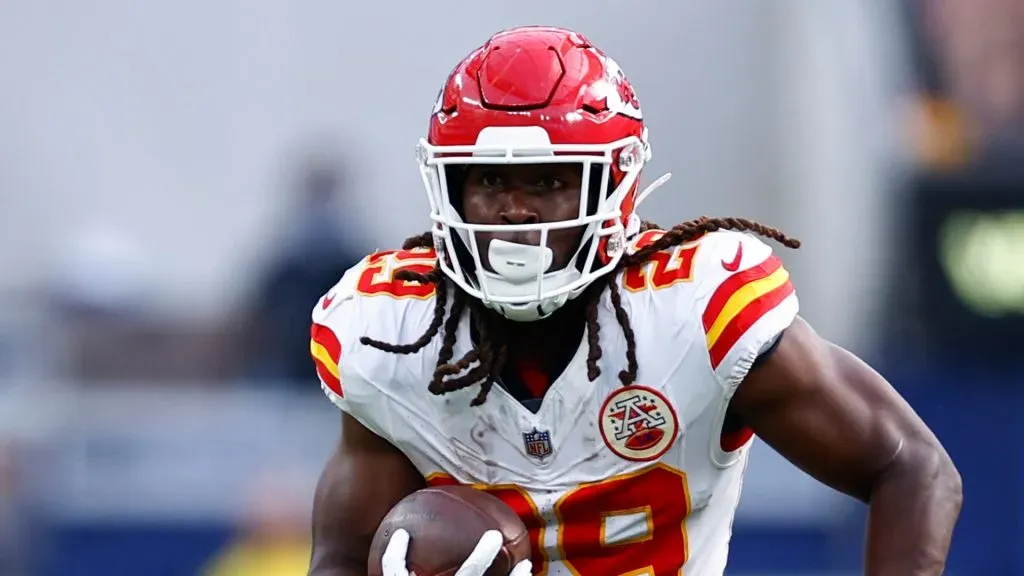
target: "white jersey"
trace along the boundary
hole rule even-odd
[[[432,269],[434,252],[427,249],[374,254],[349,271],[314,309],[311,350],[326,393],[335,404],[402,451],[431,484],[466,483],[491,492],[515,509],[531,532],[534,574],[592,576],[631,574],[712,576],[723,575],[751,434],[723,435],[723,423],[730,398],[755,361],[794,320],[799,306],[787,272],[768,246],[751,235],[716,231],[694,242],[659,253],[645,266],[624,271],[618,278],[623,303],[635,334],[639,377],[635,386],[623,387],[617,375],[626,365],[626,340],[616,320],[607,290],[599,306],[601,374],[593,383],[588,378],[586,337],[562,374],[553,382],[535,413],[496,384],[481,407],[469,407],[478,385],[439,397],[428,391],[442,339],[440,334],[417,354],[393,355],[359,343],[363,336],[399,345],[421,337],[434,317],[433,287],[393,280],[393,272],[407,266],[423,272]],[[459,359],[472,346],[468,314],[464,314],[457,336],[454,358]],[[631,249],[653,241],[662,231],[642,233]]]

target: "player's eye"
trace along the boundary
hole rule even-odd
[[[495,172],[484,172],[479,176],[479,181],[483,186],[491,188],[501,187],[504,182],[500,175]]]
[[[548,175],[541,178],[537,181],[537,186],[545,190],[557,190],[562,188],[566,184],[559,178],[552,175]]]

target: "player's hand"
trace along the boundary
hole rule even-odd
[[[503,538],[500,532],[495,530],[485,532],[471,554],[458,570],[454,576],[484,576],[503,544]],[[406,567],[406,558],[410,537],[407,531],[399,528],[392,536],[384,552],[382,560],[382,571],[384,576],[412,576]],[[523,560],[514,567],[509,576],[529,576],[532,571],[532,563],[528,560]]]
[[[389,540],[382,557],[382,570],[383,576],[411,576],[406,565],[406,557],[409,545],[410,537],[407,531],[403,529],[397,529]]]
[[[485,532],[469,557],[456,572],[454,576],[484,576],[502,547],[504,539],[501,533],[496,530],[490,530]],[[532,563],[528,560],[523,560],[513,567],[510,576],[529,576],[532,571]]]

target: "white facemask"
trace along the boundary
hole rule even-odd
[[[623,222],[620,206],[635,184],[650,155],[645,129],[643,138],[631,137],[603,145],[553,145],[542,127],[489,127],[480,132],[475,146],[434,146],[421,139],[418,149],[420,169],[430,204],[433,234],[441,268],[461,289],[511,320],[530,321],[544,318],[581,293],[595,280],[615,268],[624,251],[628,226],[634,234],[639,228],[639,219]],[[564,163],[582,166],[580,210],[576,218],[554,222],[508,225],[484,225],[465,223],[452,204],[445,167],[478,164],[544,164]],[[549,245],[550,231],[581,227],[584,233],[575,253],[563,268],[551,269],[555,256]],[[540,231],[540,243],[531,246],[492,238],[486,247],[489,270],[485,268],[477,233],[507,233]],[[616,159],[624,177],[609,194],[612,162]],[[600,186],[591,186],[590,177],[595,166],[600,168]],[[588,193],[593,190],[603,191],[596,202],[588,201]],[[603,240],[605,244],[604,259],[597,252]]]

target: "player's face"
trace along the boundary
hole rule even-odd
[[[579,214],[582,179],[582,171],[579,166],[567,164],[524,164],[520,165],[474,165],[467,172],[463,193],[463,205],[464,217],[468,223],[496,225],[545,223],[575,219]],[[553,252],[552,270],[564,268],[575,253],[583,233],[583,226],[548,231],[547,245]],[[541,238],[541,230],[505,233],[479,232],[477,236],[483,265],[489,270],[488,247],[491,240],[495,238],[520,244],[539,245]]]

